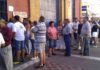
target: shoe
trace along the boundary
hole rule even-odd
[[[22,58],[20,61],[21,62],[25,62],[25,59]]]
[[[15,65],[21,63],[18,61],[14,61],[13,64]]]
[[[54,53],[52,53],[52,55],[57,55]]]
[[[49,57],[53,56],[49,54],[48,57]]]
[[[81,46],[79,46],[78,49],[81,50]]]
[[[70,57],[72,55],[64,54],[64,56]]]
[[[36,57],[32,57],[31,60],[33,61],[37,59]]]
[[[45,67],[43,66],[45,65],[40,65],[35,67],[36,69],[41,68]]]

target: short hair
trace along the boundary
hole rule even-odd
[[[20,17],[17,15],[15,16],[14,17],[15,22],[16,21],[20,21]]]
[[[4,19],[0,19],[0,24],[3,24],[4,23],[5,25],[6,21]]]
[[[10,17],[9,22],[14,22],[14,20],[15,19],[11,18]]]
[[[73,21],[75,21],[79,18],[75,17],[74,16]]]
[[[33,24],[36,25],[37,25],[37,21],[33,21]]]
[[[46,19],[42,16],[40,16],[39,21],[40,22],[44,22],[45,20]]]
[[[65,21],[63,22],[65,22],[69,23],[70,21],[68,18],[63,20]]]
[[[50,21],[49,24],[49,26],[53,25],[51,24],[54,23],[54,21]]]

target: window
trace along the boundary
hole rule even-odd
[[[6,20],[7,20],[7,0],[0,0],[0,18],[2,18]]]

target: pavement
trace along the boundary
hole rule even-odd
[[[37,62],[29,60],[29,61],[23,64],[16,67],[15,68],[14,70],[100,70],[100,57],[88,56],[82,56],[74,54],[70,57],[67,57],[63,56],[64,52],[62,51],[56,51],[57,56],[56,54],[56,56],[48,57],[46,58],[46,62],[47,61],[45,66],[43,68],[37,69],[35,68],[36,64],[39,60]]]
[[[78,51],[75,51],[73,52],[71,57],[66,57],[62,55],[64,55],[64,51],[56,51],[57,56],[56,54],[56,56],[48,57],[46,58],[46,62],[47,61],[45,66],[43,68],[37,69],[35,68],[36,64],[39,60],[38,58],[37,61],[31,61],[30,58],[29,59],[28,57],[26,62],[19,65],[13,65],[15,66],[14,69],[15,70],[100,70],[100,47],[99,46],[96,48],[91,46],[90,49],[90,56],[82,56],[78,54]]]

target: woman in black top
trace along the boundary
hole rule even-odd
[[[78,26],[78,47],[80,55],[82,52],[82,47],[81,49],[82,45],[82,40],[81,31],[83,24],[83,22],[81,20]]]
[[[98,28],[99,26],[97,22],[94,21],[92,22],[93,26],[91,31],[92,33],[92,44],[95,46],[93,47],[97,47],[98,39]]]

